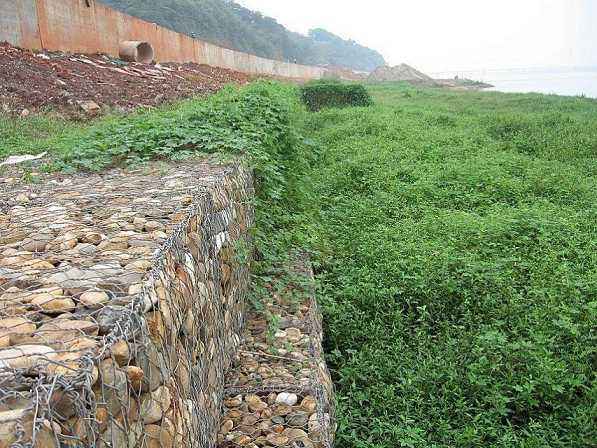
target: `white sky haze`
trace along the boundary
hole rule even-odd
[[[236,0],[242,5],[270,16],[291,30],[305,33],[311,28],[320,27],[346,38],[351,38],[382,53],[391,65],[404,62],[428,72],[464,70],[479,70],[524,67],[597,66],[597,0],[368,0]]]

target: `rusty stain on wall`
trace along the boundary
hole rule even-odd
[[[149,41],[154,48],[156,60],[163,62],[195,62],[249,73],[274,75],[284,77],[308,79],[321,78],[325,72],[324,68],[275,61],[244,53],[223,48],[190,37],[117,11],[93,0],[0,0],[0,41],[7,41],[12,44],[23,48],[80,53],[103,53],[117,57],[119,52],[119,43],[124,40]]]

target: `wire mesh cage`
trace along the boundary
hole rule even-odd
[[[37,185],[5,186],[0,211],[0,447],[132,447],[215,446],[224,394],[224,376],[239,345],[244,316],[244,297],[249,281],[247,247],[250,243],[252,180],[250,171],[239,163],[226,166],[198,163],[182,166],[164,167],[148,172],[112,172],[99,176],[79,176]]]

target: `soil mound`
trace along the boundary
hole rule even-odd
[[[418,84],[433,86],[437,85],[434,79],[422,72],[404,63],[393,67],[389,66],[380,66],[370,74],[368,80],[377,82],[386,81],[405,81]]]
[[[192,63],[178,64],[149,64],[129,63],[103,55],[79,55],[51,52],[34,52],[14,47],[7,43],[0,43],[0,108],[5,112],[27,114],[31,111],[49,108],[71,115],[78,114],[98,113],[102,109],[127,111],[140,106],[154,106],[177,99],[213,93],[229,83],[247,83],[250,79],[248,75],[230,70]]]

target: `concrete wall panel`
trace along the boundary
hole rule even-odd
[[[7,41],[13,45],[25,48],[36,49],[41,48],[41,44],[38,26],[38,21],[36,5],[36,0],[22,0],[18,1],[12,0],[0,0],[0,41]]]

